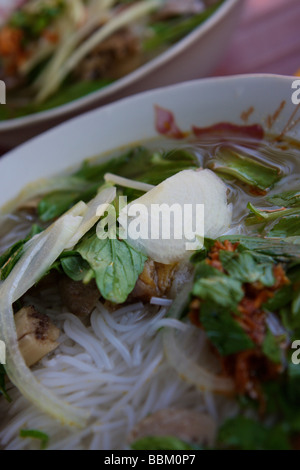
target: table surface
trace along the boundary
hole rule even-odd
[[[210,76],[220,76],[249,73],[271,73],[289,75],[300,73],[300,0],[246,0],[245,7],[239,24],[234,33],[230,44],[221,63]],[[0,144],[0,155],[6,151]]]

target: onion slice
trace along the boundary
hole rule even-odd
[[[25,397],[42,411],[48,414],[65,425],[74,426],[84,426],[89,415],[84,411],[72,406],[59,398],[40,383],[36,379],[25,363],[19,350],[12,304],[39,280],[64,249],[67,243],[73,236],[82,222],[82,216],[78,215],[79,210],[84,213],[86,205],[80,204],[61,217],[46,230],[35,237],[25,248],[25,252],[10,274],[0,287],[0,324],[1,338],[6,343],[7,357],[6,371],[10,379]]]
[[[111,173],[106,173],[104,176],[105,181],[108,182],[115,184],[119,186],[130,188],[142,191],[147,192],[155,187],[154,185],[149,184],[122,177],[119,176]]]
[[[192,356],[187,356],[181,345],[180,338],[175,330],[170,328],[164,328],[163,337],[165,353],[170,364],[177,372],[180,377],[192,385],[203,391],[228,393],[232,393],[234,390],[234,386],[233,381],[229,378],[224,378],[212,373],[206,368],[200,365],[194,361]],[[192,288],[192,283],[188,283],[183,288],[171,307],[168,313],[172,318],[179,319],[182,311],[185,308],[189,294]],[[187,332],[184,331],[179,334],[183,335]]]

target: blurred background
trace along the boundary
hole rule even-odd
[[[287,75],[300,75],[300,0],[245,0],[245,5],[239,23],[233,32],[229,45],[217,67],[213,70],[210,76],[225,76],[238,74],[259,73],[269,73]],[[0,134],[0,156],[9,149]],[[4,5],[9,6],[13,5],[13,0],[0,0],[0,7]],[[40,133],[37,127],[35,133]]]
[[[300,71],[300,0],[246,0],[245,7],[239,25],[232,38],[231,44],[220,66],[214,71],[213,76],[249,73],[271,73],[288,75],[292,75]]]

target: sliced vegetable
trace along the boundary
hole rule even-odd
[[[246,184],[255,189],[262,191],[264,191],[270,188],[283,177],[282,176],[279,169],[260,162],[252,158],[237,152],[237,151],[229,147],[222,146],[217,153],[216,158],[212,159],[209,164],[209,167],[221,175],[232,177]]]
[[[26,365],[18,347],[18,341],[16,333],[12,304],[33,286],[51,266],[64,249],[66,244],[76,232],[83,218],[78,213],[84,214],[85,208],[79,204],[44,231],[36,236],[33,244],[30,239],[24,247],[24,253],[6,280],[0,285],[0,328],[3,339],[7,347],[7,358],[6,371],[8,376],[26,398],[42,411],[59,420],[64,424],[83,426],[87,418],[87,413],[70,405],[63,401],[40,383],[36,379]]]
[[[231,208],[227,202],[227,188],[221,180],[210,170],[195,171],[191,170],[185,170],[166,180],[129,205],[122,209],[118,219],[131,244],[155,261],[166,264],[170,264],[186,257],[191,253],[187,250],[195,250],[202,246],[203,236],[218,236],[227,231],[231,222]],[[204,220],[198,210],[200,204],[204,204]],[[188,224],[196,218],[196,230]],[[131,222],[135,223],[131,227],[137,227],[133,234],[130,227]],[[137,232],[142,230],[140,237]],[[190,212],[186,212],[189,205]]]

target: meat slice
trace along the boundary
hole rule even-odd
[[[207,414],[192,410],[170,408],[168,409],[161,410],[147,417],[138,423],[132,430],[128,438],[129,443],[132,443],[137,440],[145,437],[154,436],[172,436],[191,444],[205,445],[209,446],[213,445],[216,435],[216,425],[213,419]]]
[[[113,34],[94,48],[94,49],[88,56],[83,59],[75,71],[76,76],[83,80],[108,79],[118,79],[141,65],[141,59],[139,39],[128,29],[124,28]]]
[[[74,314],[80,317],[87,317],[92,311],[95,307],[101,295],[94,280],[90,281],[88,284],[84,284],[80,281],[74,281],[65,276],[60,279],[59,284],[59,288],[62,301],[65,306]]]
[[[150,301],[151,297],[160,297],[166,295],[172,284],[173,278],[178,266],[176,262],[176,264],[167,265],[155,262],[152,260],[148,259],[145,264],[143,272],[140,275],[135,286],[133,291],[130,296],[130,300],[135,299],[139,299],[146,302]]]
[[[50,321],[48,316],[40,313],[32,306],[21,308],[15,315],[15,321],[19,348],[28,367],[33,365],[58,346],[57,340],[61,331]]]

